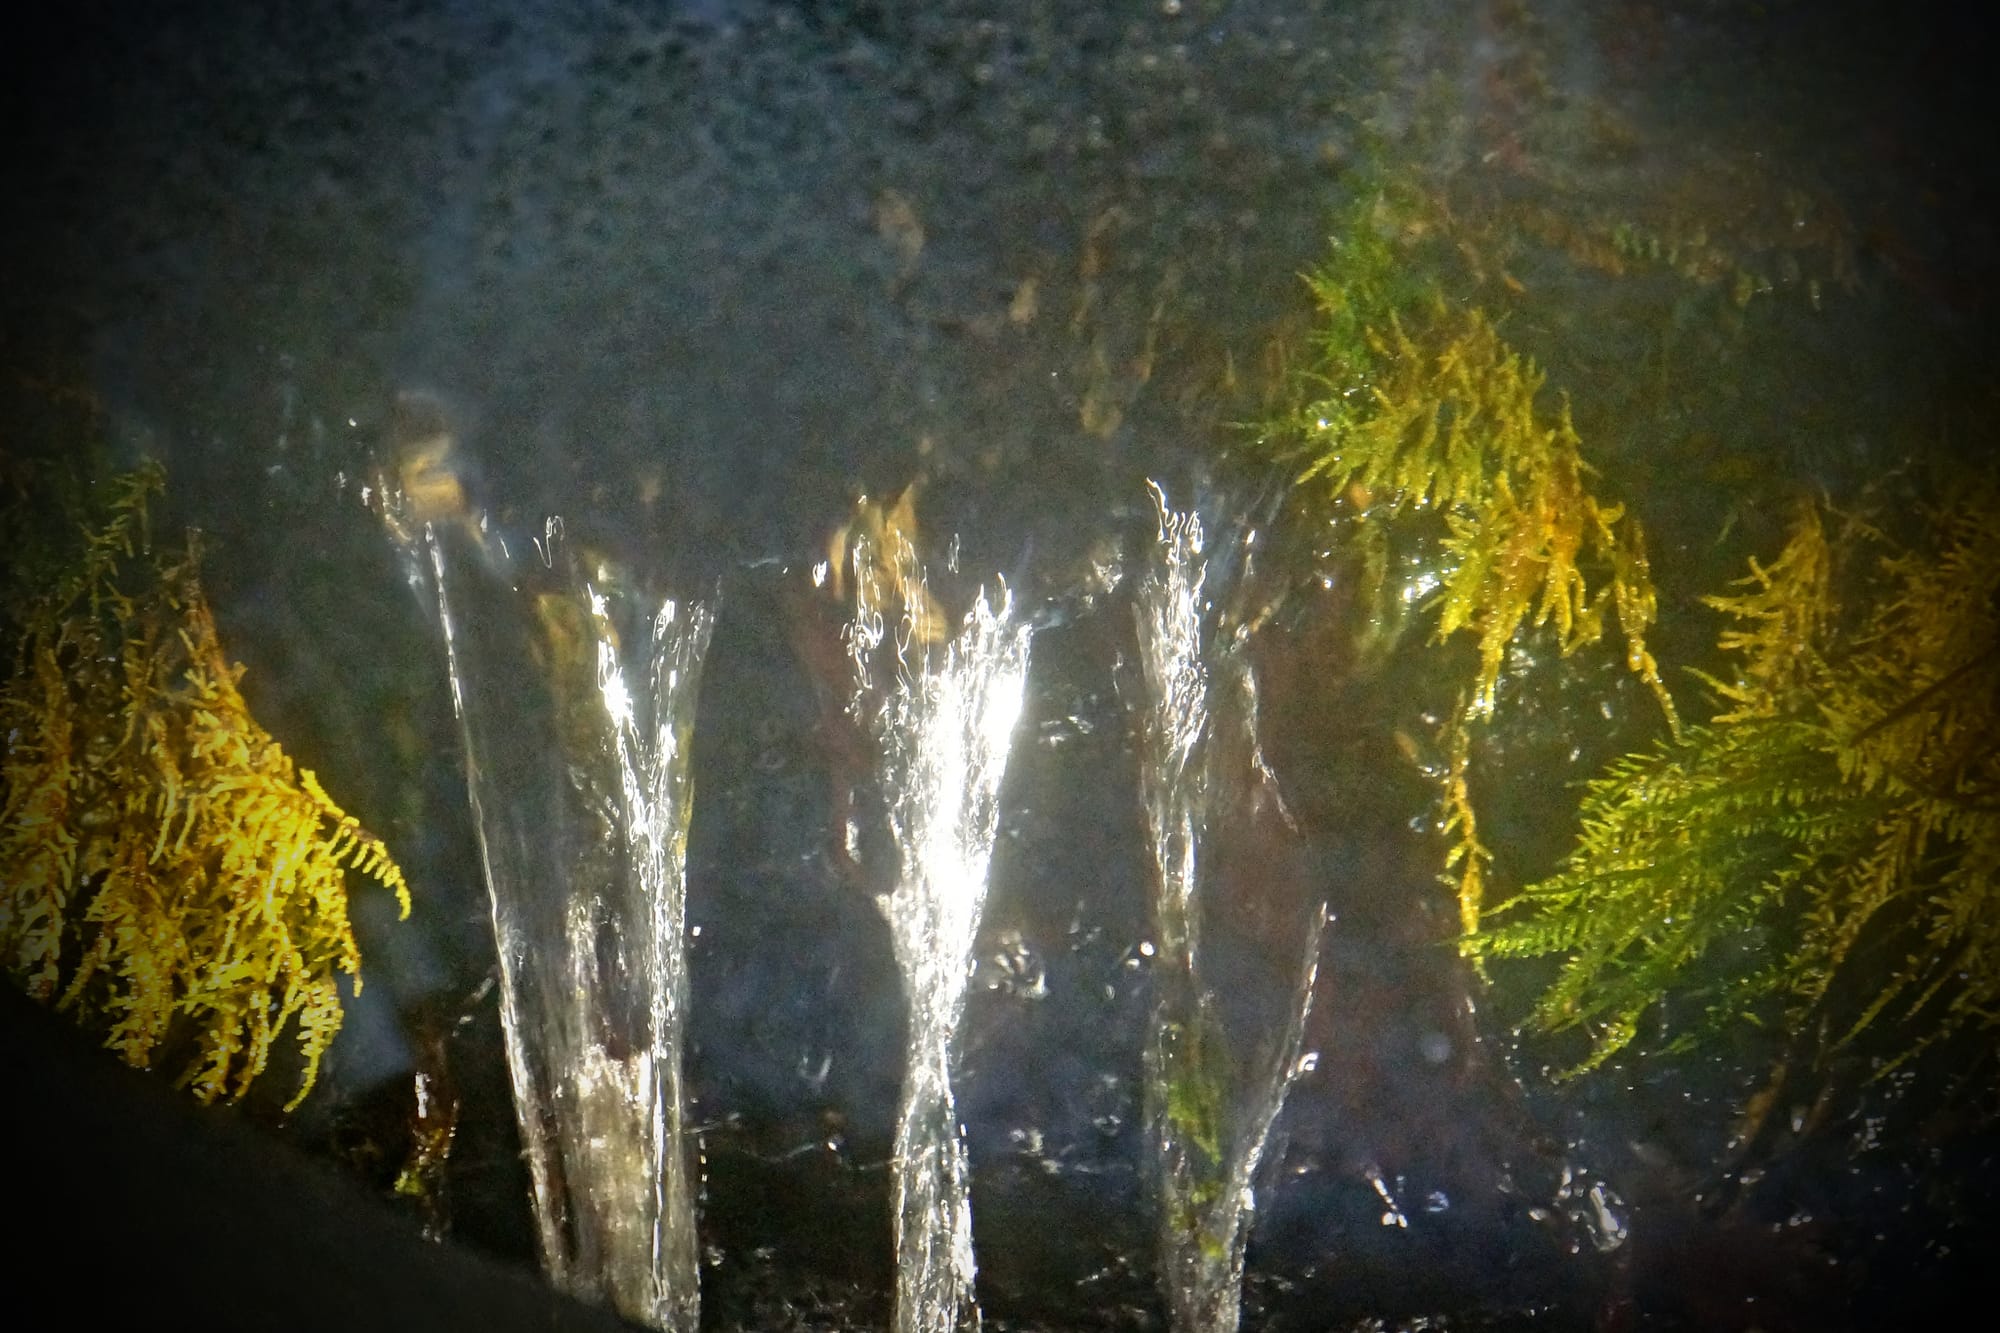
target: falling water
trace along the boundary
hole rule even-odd
[[[1134,598],[1144,696],[1139,701],[1142,799],[1157,860],[1155,1020],[1148,1050],[1148,1120],[1158,1157],[1162,1279],[1173,1327],[1181,1333],[1233,1333],[1238,1328],[1246,1246],[1254,1207],[1253,1182],[1287,1090],[1315,1061],[1302,1050],[1326,916],[1316,912],[1304,927],[1303,960],[1282,1030],[1249,1045],[1258,1052],[1246,1070],[1236,1052],[1245,1040],[1227,1031],[1201,948],[1203,844],[1213,819],[1228,814],[1227,794],[1249,783],[1272,783],[1255,742],[1255,690],[1238,635],[1219,645],[1203,526],[1196,512],[1174,512],[1157,484],[1158,540]],[[1224,718],[1247,744],[1232,748],[1220,742]]]
[[[553,520],[511,588],[495,577],[491,551],[467,551],[468,531],[425,524],[421,538],[464,745],[468,790],[489,888],[500,967],[503,1023],[544,1268],[560,1287],[660,1329],[695,1333],[699,1277],[681,1074],[688,984],[684,941],[686,833],[690,808],[689,741],[699,670],[713,622],[704,605],[643,601],[607,567],[577,570]]]
[[[873,725],[883,748],[883,783],[891,830],[902,860],[896,889],[882,901],[908,1003],[907,1064],[899,1107],[895,1147],[894,1218],[898,1268],[894,1324],[895,1333],[953,1333],[978,1326],[966,1149],[951,1087],[952,1040],[963,1012],[998,821],[1000,783],[1023,702],[1030,635],[1027,625],[1011,623],[1011,602],[1003,586],[996,608],[982,590],[955,640],[926,650],[913,617],[874,603],[871,583],[857,579],[857,615],[848,635],[858,682],[856,712]],[[865,536],[857,541],[856,567],[872,567],[884,555],[905,591],[922,588],[922,574],[906,541],[894,537],[895,551],[871,553]]]

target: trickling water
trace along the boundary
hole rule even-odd
[[[857,579],[857,614],[848,634],[857,679],[856,712],[874,728],[882,746],[884,791],[891,831],[902,860],[896,889],[882,900],[908,1004],[907,1060],[895,1136],[894,1220],[897,1255],[895,1333],[953,1333],[978,1326],[967,1156],[951,1087],[952,1041],[962,1016],[998,821],[998,793],[1024,697],[1030,629],[1010,621],[1011,602],[1003,586],[996,608],[982,590],[956,639],[928,651],[909,613],[875,603],[879,585]],[[922,573],[906,540],[894,536],[892,551],[872,552],[866,535],[856,540],[856,568],[893,567],[905,607],[925,605]]]
[[[460,549],[469,533],[425,525],[422,538],[464,746],[469,797],[484,862],[500,964],[503,1023],[544,1268],[560,1287],[671,1333],[695,1333],[700,1275],[680,1076],[688,987],[684,938],[686,834],[690,809],[689,732],[712,615],[702,604],[643,603],[605,567],[580,576],[553,533],[509,589]],[[622,632],[638,631],[629,653]]]
[[[1133,701],[1139,712],[1141,793],[1159,873],[1156,909],[1155,1019],[1147,1056],[1149,1130],[1157,1153],[1162,1281],[1173,1327],[1181,1333],[1234,1333],[1238,1326],[1246,1247],[1254,1208],[1253,1183],[1286,1092],[1316,1061],[1302,1051],[1326,915],[1316,911],[1304,925],[1303,958],[1282,1030],[1261,1039],[1247,1068],[1236,1054],[1245,1037],[1227,1030],[1201,947],[1205,840],[1213,819],[1229,814],[1229,792],[1272,780],[1257,746],[1254,684],[1237,635],[1219,645],[1203,526],[1197,513],[1172,511],[1163,490],[1153,485],[1160,534],[1134,598],[1144,697]],[[1233,750],[1218,739],[1225,720],[1247,744]]]

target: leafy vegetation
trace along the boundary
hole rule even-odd
[[[1646,639],[1657,612],[1642,530],[1621,506],[1599,499],[1565,400],[1548,406],[1543,372],[1504,341],[1496,324],[1478,309],[1453,305],[1401,255],[1429,231],[1419,202],[1384,191],[1363,200],[1337,235],[1333,256],[1307,279],[1320,315],[1308,365],[1298,376],[1293,405],[1258,435],[1258,451],[1292,468],[1296,483],[1346,523],[1370,601],[1424,598],[1439,643],[1463,634],[1477,643],[1478,663],[1446,740],[1454,756],[1446,786],[1446,822],[1462,920],[1469,933],[1480,924],[1486,861],[1466,783],[1471,751],[1466,728],[1492,718],[1510,646],[1534,631],[1549,630],[1564,656],[1603,637],[1607,619],[1616,619],[1628,666],[1653,690],[1671,726],[1678,721]],[[1397,547],[1431,551],[1425,572],[1403,589],[1380,587],[1391,568],[1408,567]]]
[[[42,594],[68,575],[79,530],[101,519],[101,500],[115,478],[99,425],[99,407],[92,394],[58,374],[33,374],[11,365],[0,371],[0,422],[5,424],[5,443],[0,449],[0,535],[6,539],[6,560],[0,563],[0,653],[18,642],[24,630],[22,618]]]
[[[1674,1014],[1668,1049],[1685,1049],[1737,1021],[1782,1018],[1846,1043],[1886,1018],[1905,1024],[1902,1058],[2000,1012],[2000,770],[2000,706],[1990,682],[2000,671],[2000,539],[1991,522],[2000,492],[1959,478],[1925,515],[1924,539],[1903,547],[1861,518],[1801,507],[1782,552],[1709,603],[1730,621],[1717,643],[1727,678],[1697,673],[1718,700],[1707,723],[1683,729],[1648,644],[1658,604],[1638,522],[1600,492],[1563,398],[1551,401],[1542,371],[1507,343],[1501,322],[1448,292],[1451,274],[1482,268],[1457,222],[1420,189],[1389,175],[1340,221],[1329,259],[1307,277],[1317,316],[1308,352],[1252,450],[1290,469],[1300,500],[1331,527],[1364,618],[1393,602],[1419,609],[1435,643],[1477,647],[1456,706],[1442,724],[1437,762],[1448,879],[1459,896],[1463,951],[1483,970],[1493,959],[1547,957],[1562,961],[1528,1020],[1537,1029],[1588,1033],[1587,1070],[1633,1042],[1652,1012]],[[1539,642],[1567,656],[1616,628],[1628,667],[1658,699],[1668,732],[1652,749],[1617,760],[1586,792],[1580,840],[1558,871],[1505,903],[1496,926],[1485,908],[1491,862],[1473,797],[1479,735]],[[1605,244],[1628,259],[1718,266],[1676,244],[1626,227]]]
[[[199,581],[194,537],[174,551],[154,551],[148,529],[149,506],[163,490],[164,474],[151,463],[114,481],[108,505],[71,564],[49,588],[8,608],[17,661],[0,695],[6,743],[0,839],[0,953],[11,976],[32,995],[74,1015],[132,1065],[146,1067],[162,1056],[182,1065],[181,1079],[202,1101],[239,1098],[266,1069],[277,1037],[295,1027],[304,1064],[294,1107],[309,1091],[343,1014],[336,973],[359,978],[359,953],[347,916],[346,870],[354,868],[395,892],[407,916],[408,888],[382,843],[341,810],[252,718],[238,689],[242,668],[227,662]]]
[[[1578,844],[1560,870],[1502,907],[1503,924],[1468,941],[1479,958],[1563,956],[1562,969],[1531,1012],[1530,1025],[1546,1031],[1584,1029],[1593,1043],[1579,1070],[1597,1066],[1635,1039],[1642,1017],[1671,994],[1695,997],[1704,1013],[1669,1042],[1682,1049],[1723,1025],[1780,1010],[1793,1024],[1824,1016],[1843,1044],[1888,1014],[1911,1025],[1902,1060],[1965,1026],[2000,1018],[2000,702],[1992,686],[2000,655],[2000,531],[1992,522],[2000,487],[1961,480],[1927,515],[1924,541],[1905,548],[1860,520],[1848,517],[1831,540],[1819,508],[1802,507],[1775,562],[1752,565],[1733,593],[1706,599],[1731,620],[1718,641],[1736,666],[1730,678],[1705,677],[1720,697],[1716,716],[1650,752],[1623,758],[1588,789]]]

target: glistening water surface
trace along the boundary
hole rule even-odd
[[[1299,834],[1261,752],[1253,677],[1245,659],[1248,626],[1236,621],[1232,582],[1241,575],[1255,533],[1224,533],[1219,547],[1197,511],[1176,511],[1156,486],[1159,530],[1133,598],[1139,663],[1133,684],[1142,800],[1158,870],[1153,939],[1141,948],[1154,959],[1155,1013],[1148,1044],[1147,1119],[1157,1159],[1161,1282],[1172,1327],[1192,1333],[1233,1333],[1238,1326],[1246,1248],[1255,1208],[1255,1179],[1289,1085],[1317,1066],[1318,1053],[1301,1051],[1315,991],[1326,908],[1324,903],[1284,903],[1282,887],[1258,885],[1297,917],[1262,941],[1282,996],[1286,934],[1299,960],[1289,1003],[1274,1003],[1269,1032],[1234,1021],[1207,959],[1220,923],[1213,899],[1223,886],[1208,862],[1230,823],[1263,843],[1281,844]]]
[[[882,899],[904,891],[882,751],[840,722],[853,686],[835,609],[810,576],[856,508],[917,483],[924,559],[953,621],[1003,577],[1034,646],[997,808],[945,1102],[962,1128],[979,1311],[997,1329],[1167,1328],[1153,1073],[1164,1002],[1279,1044],[1230,1051],[1234,1098],[1281,1064],[1288,1086],[1252,1179],[1243,1253],[1243,1327],[1869,1327],[1974,1278],[1990,1226],[1994,1143],[1986,1094],[1838,1065],[1771,1089],[1785,1034],[1751,1028],[1685,1057],[1629,1056],[1586,1080],[1551,1079],[1577,1052],[1511,1034],[1541,979],[1530,966],[1483,981],[1446,946],[1458,918],[1440,871],[1437,726],[1460,661],[1426,647],[1421,567],[1369,594],[1317,554],[1336,539],[1276,502],[1285,477],[1222,456],[1311,341],[1301,273],[1385,178],[1430,202],[1379,225],[1442,238],[1454,300],[1488,309],[1567,397],[1598,483],[1645,521],[1662,608],[1655,646],[1686,712],[1716,624],[1698,600],[1775,551],[1795,492],[1851,503],[1928,441],[1960,438],[1991,372],[1990,45],[1939,7],[1538,2],[607,0],[561,6],[409,0],[389,4],[70,6],[56,35],[9,42],[8,260],[0,284],[8,362],[84,379],[108,406],[120,450],[166,459],[174,514],[207,530],[209,591],[257,715],[399,857],[418,898],[411,922],[356,894],[367,978],[316,1094],[280,1132],[388,1190],[416,1075],[449,1070],[463,1103],[443,1189],[452,1242],[560,1270],[510,1088],[494,922],[434,601],[383,528],[385,481],[436,521],[456,620],[508,694],[585,661],[588,686],[494,715],[487,760],[573,792],[563,736],[603,701],[585,584],[606,595],[635,697],[649,615],[714,608],[687,747],[685,1086],[704,1328],[884,1328],[895,1310],[898,1134],[917,1012]],[[1210,682],[1254,681],[1257,758],[1225,727],[1247,814],[1207,830],[1217,928],[1201,934],[1202,995],[1166,995],[1134,612],[1160,534],[1149,479],[1249,560],[1236,612],[1258,635],[1209,659]],[[1649,702],[1609,654],[1557,660],[1533,642],[1509,665],[1481,829],[1504,887],[1544,873],[1573,837],[1575,785],[1658,730]],[[607,1078],[666,1078],[631,1006],[593,1040]],[[1330,909],[1308,996],[1298,994],[1310,923]],[[1295,1062],[1269,1063],[1307,1001]]]
[[[701,664],[713,627],[713,609],[664,600],[653,606],[604,564],[588,572],[553,534],[511,585],[466,559],[457,535],[427,524],[404,558],[429,566],[417,570],[419,590],[434,600],[493,925],[501,1021],[544,1268],[560,1287],[670,1333],[697,1328],[699,1287],[683,1068],[687,1008],[685,851],[691,802],[689,753]]]
[[[894,1225],[898,1271],[893,1326],[901,1333],[949,1333],[978,1323],[967,1154],[952,1087],[953,1068],[1000,812],[999,793],[1019,719],[1029,659],[1030,630],[1015,622],[1003,588],[996,608],[982,589],[961,628],[932,660],[926,645],[909,641],[915,621],[860,594],[850,642],[859,685],[854,705],[882,747],[883,796],[899,862],[895,887],[880,899],[906,996],[908,1033],[893,1155]],[[925,582],[908,546],[898,553],[918,590]]]

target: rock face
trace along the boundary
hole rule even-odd
[[[1298,236],[1318,236],[1331,182],[1317,149],[1341,129],[1324,75],[1355,48],[1353,18],[1300,20],[1283,4],[1169,14],[1150,2],[1009,13],[955,0],[906,14],[876,4],[595,3],[555,14],[414,2],[391,8],[325,6],[282,23],[245,5],[188,10],[139,29],[93,29],[22,77],[39,113],[20,207],[45,219],[19,238],[35,279],[0,290],[0,300],[83,325],[111,392],[226,475],[308,466],[312,421],[334,438],[381,415],[395,388],[421,388],[463,408],[458,445],[486,471],[495,508],[591,509],[637,547],[711,573],[734,560],[805,551],[859,489],[888,494],[908,480],[920,449],[946,479],[1062,477],[1063,506],[1008,504],[1012,522],[1036,516],[1048,556],[1089,506],[1176,386],[1221,376],[1228,328],[1244,330],[1237,361],[1254,356],[1255,325],[1290,299]]]

